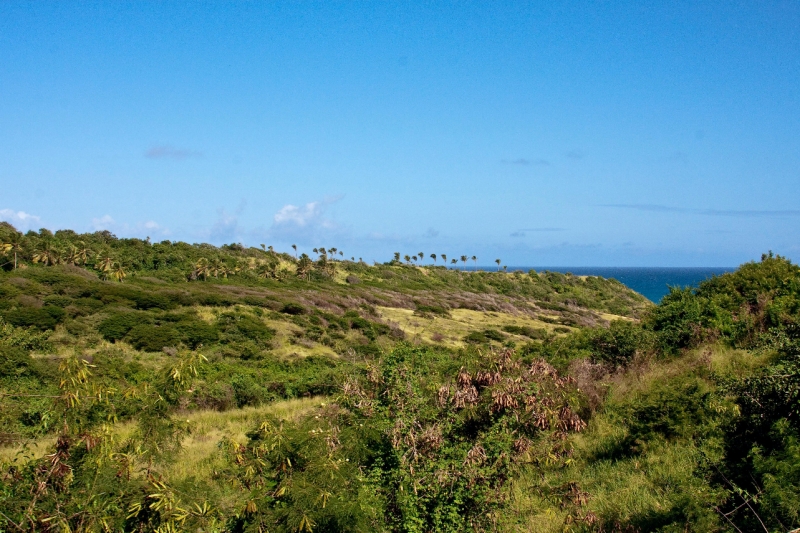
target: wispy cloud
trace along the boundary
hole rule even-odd
[[[41,220],[39,216],[34,215],[21,211],[15,211],[11,209],[0,209],[0,220],[10,223],[12,225],[20,231],[25,231],[33,229],[37,229],[40,224]]]
[[[179,148],[169,145],[157,145],[148,149],[145,153],[145,157],[152,159],[161,159],[184,160],[191,157],[200,157],[203,153],[183,148]]]
[[[545,166],[550,165],[550,161],[541,158],[537,159],[533,159],[519,158],[511,160],[505,159],[501,160],[501,163],[505,164],[514,165],[525,166],[534,165]]]
[[[800,216],[800,210],[734,210],[700,209],[685,208],[656,204],[600,204],[600,207],[604,207],[626,209],[652,212],[675,213],[681,213],[708,216],[737,217],[747,218],[766,217]]]
[[[106,230],[118,235],[126,236],[149,237],[166,236],[170,234],[170,230],[151,220],[134,224],[123,223],[117,222],[114,218],[107,214],[100,217],[93,218],[90,226],[93,231],[102,231]]]
[[[524,228],[516,230],[509,236],[516,238],[525,237],[528,232],[557,232],[566,231],[566,228],[556,227],[538,227],[534,228]]]

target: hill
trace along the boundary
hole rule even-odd
[[[259,248],[119,239],[105,232],[81,235],[67,231],[20,234],[6,225],[0,231],[6,262],[0,275],[0,463],[0,522],[7,531],[678,531],[785,531],[800,526],[799,367],[800,269],[772,254],[692,290],[675,288],[657,307],[613,280],[540,272],[463,272],[435,266],[420,267],[394,260],[374,265],[346,259],[335,249],[316,249],[316,258]]]

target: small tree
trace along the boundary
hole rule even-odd
[[[110,275],[119,282],[122,282],[127,275],[123,266],[120,262],[116,262]]]
[[[498,266],[498,272],[500,267],[501,261],[500,259],[496,259],[495,262]]]
[[[433,260],[435,266],[437,259],[437,254],[433,253],[430,256]]]
[[[18,263],[18,253],[22,252],[24,241],[22,234],[18,232],[12,232],[0,244],[0,248],[6,253],[13,252],[14,258],[14,269],[17,269]]]

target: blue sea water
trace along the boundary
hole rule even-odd
[[[538,272],[547,270],[555,272],[565,273],[569,272],[575,275],[589,275],[615,279],[654,302],[658,303],[664,295],[668,293],[668,286],[695,287],[703,280],[735,270],[735,268],[713,267],[574,267],[509,267],[510,272],[517,269],[527,271],[532,268]]]
[[[508,272],[519,270],[526,272],[532,269],[538,272],[548,271],[564,273],[571,273],[575,275],[589,275],[615,279],[654,302],[658,303],[664,295],[668,294],[669,286],[690,287],[695,287],[703,280],[735,270],[735,268],[721,267],[552,267],[508,266]],[[466,267],[467,270],[474,270],[474,267]],[[483,270],[493,270],[484,266]]]

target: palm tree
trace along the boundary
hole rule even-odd
[[[58,264],[61,262],[61,258],[60,253],[50,241],[44,241],[33,255],[33,262],[36,263],[40,262],[47,266]]]
[[[464,265],[465,266],[468,259],[469,258],[465,255],[462,255],[460,258]]]
[[[209,261],[205,258],[200,258],[195,265],[195,269],[193,273],[194,277],[198,277],[202,276],[204,281],[206,281],[208,276],[210,273]]]
[[[267,248],[270,253],[274,253],[274,250],[272,245],[268,246]]]
[[[419,252],[418,255],[420,261],[421,263],[424,259],[424,255],[423,252]]]
[[[477,258],[474,254],[471,258],[473,260],[474,264],[474,265],[477,271]]]
[[[433,259],[434,265],[436,264],[437,256],[438,255],[434,253],[429,256]]]
[[[405,256],[404,254],[404,258],[406,262],[406,263],[410,264],[410,257],[407,253]]]
[[[295,253],[295,259],[297,259],[297,248],[296,244],[292,244],[291,247],[294,249]]]
[[[14,256],[14,269],[17,269],[18,263],[17,257],[19,252],[21,252],[23,247],[23,237],[21,233],[17,232],[13,232],[5,239],[3,243],[0,243],[0,248],[5,253],[13,252]]]
[[[76,259],[80,261],[83,267],[93,252],[89,249],[84,241],[79,241],[80,246],[77,250]]]
[[[501,261],[500,259],[496,259],[495,262],[498,266],[498,272],[500,267]]]
[[[103,252],[98,252],[95,263],[94,268],[99,271],[103,273],[104,280],[107,277],[108,273],[112,271],[113,266],[115,262],[114,260],[107,251]]]
[[[263,244],[260,244],[260,246],[264,252],[265,250],[266,252],[266,248],[265,244],[261,243]]]
[[[118,281],[118,282],[122,282],[127,275],[122,264],[118,262],[114,264],[113,269],[110,275]]]
[[[455,263],[456,265],[458,260],[454,258],[454,259],[451,260],[451,264],[455,265]]]
[[[273,270],[271,264],[267,262],[264,262],[259,264],[256,270],[256,274],[258,278],[265,279],[271,278],[273,274]]]
[[[447,258],[446,254],[441,254],[441,257],[443,261],[446,267],[447,262]]]
[[[297,264],[297,273],[298,277],[303,278],[310,279],[310,275],[313,265],[311,260],[305,253],[301,255]]]
[[[64,262],[70,265],[75,265],[77,261],[77,248],[73,245],[71,243],[64,259]]]
[[[400,252],[394,252],[394,261],[399,262],[400,262]]]

